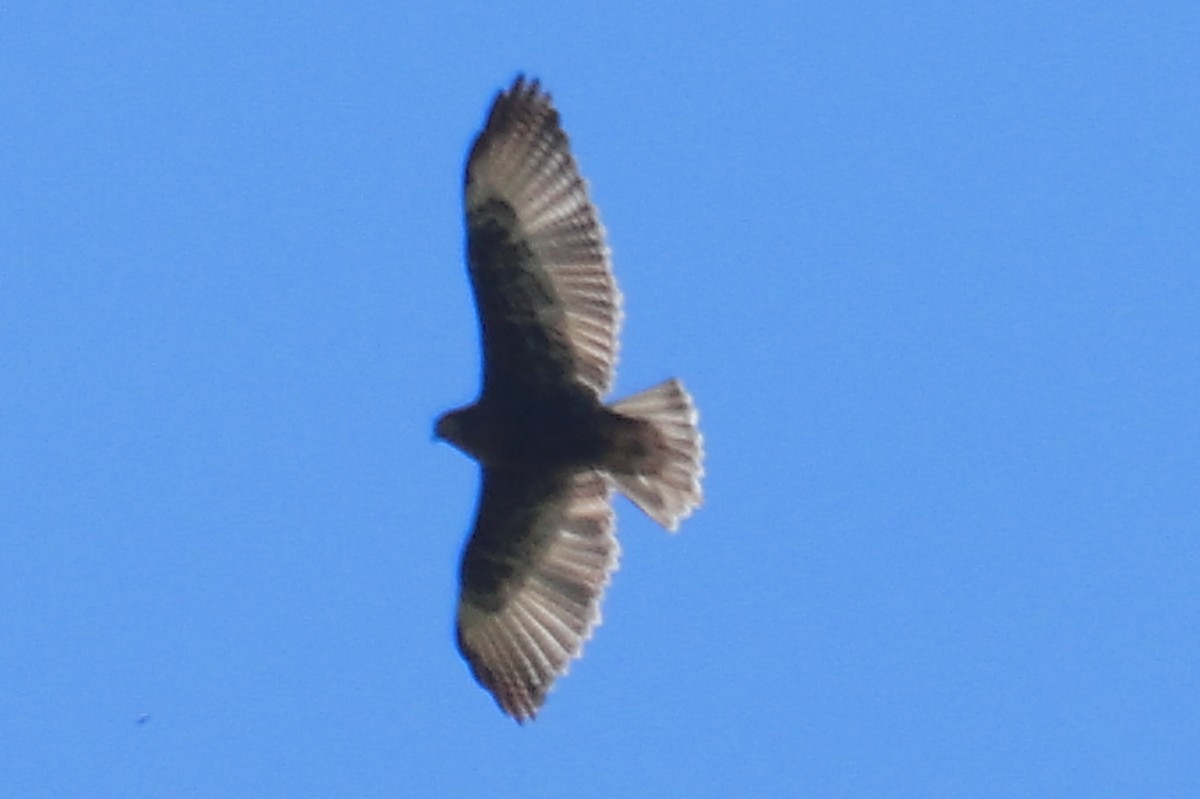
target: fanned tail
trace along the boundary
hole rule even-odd
[[[703,499],[700,480],[703,475],[703,441],[697,425],[698,414],[691,397],[678,380],[670,379],[652,388],[614,403],[612,409],[621,415],[648,422],[654,431],[647,455],[636,470],[629,473],[620,472],[611,474],[621,491],[654,520],[669,531],[676,530],[680,521],[700,505]]]

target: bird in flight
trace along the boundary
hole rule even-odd
[[[456,642],[478,682],[492,694],[502,710],[520,722],[534,719],[555,679],[564,673],[599,621],[599,604],[619,556],[610,494],[619,489],[656,522],[671,531],[701,503],[702,441],[692,398],[675,378],[610,405],[603,402],[614,381],[622,300],[612,273],[605,236],[550,97],[536,81],[519,77],[497,96],[467,160],[464,191],[467,261],[480,323],[483,355],[482,387],[476,403],[447,412],[437,420],[435,434],[480,462],[483,480],[474,527],[462,556]]]

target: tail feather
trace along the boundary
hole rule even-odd
[[[703,475],[703,441],[697,425],[698,414],[691,397],[678,380],[670,379],[652,388],[614,403],[612,409],[623,415],[650,423],[656,433],[653,448],[642,467],[631,473],[616,473],[612,475],[621,491],[653,519],[669,531],[676,530],[680,521],[700,505],[703,499],[700,480]]]

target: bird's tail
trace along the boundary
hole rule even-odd
[[[703,475],[703,441],[697,425],[698,415],[691,397],[678,380],[671,379],[645,391],[614,403],[612,409],[622,415],[648,423],[652,434],[645,439],[647,451],[635,471],[615,471],[612,475],[621,490],[649,516],[669,531],[675,531],[680,520],[687,517],[703,501],[700,480]]]

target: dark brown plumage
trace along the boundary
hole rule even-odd
[[[462,558],[457,643],[478,681],[493,694],[501,708],[519,721],[534,718],[554,680],[566,670],[599,620],[599,603],[618,559],[610,492],[616,487],[670,531],[701,502],[702,451],[694,404],[676,379],[606,407],[602,399],[613,383],[622,302],[611,271],[605,237],[549,97],[535,82],[520,77],[497,98],[467,161],[464,192],[468,264],[481,326],[484,368],[482,392],[475,404],[446,413],[437,421],[436,434],[478,460],[483,468],[482,492],[474,528]]]

